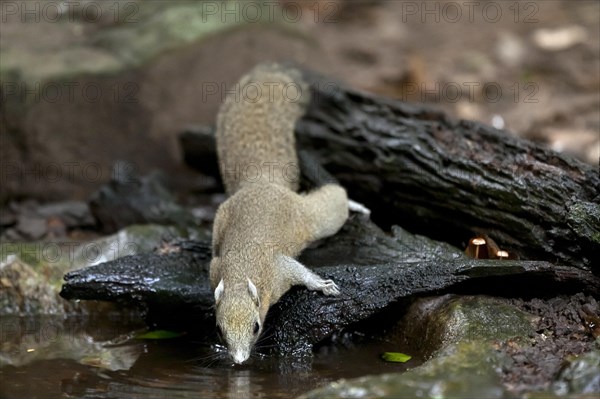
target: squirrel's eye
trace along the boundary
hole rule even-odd
[[[260,326],[258,322],[256,322],[254,323],[254,327],[253,331],[254,335],[258,334],[259,330],[260,330]]]

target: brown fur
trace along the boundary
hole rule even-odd
[[[294,70],[285,70],[275,65],[260,65],[243,77],[235,88],[235,94],[230,94],[224,101],[217,118],[217,149],[221,174],[228,194],[232,195],[245,185],[260,182],[270,182],[287,187],[294,191],[298,190],[299,176],[298,160],[295,146],[294,127],[296,120],[303,115],[308,98],[308,87],[302,81],[298,72]]]
[[[337,286],[330,280],[324,280],[293,260],[311,241],[331,235],[338,231],[348,217],[348,201],[345,190],[341,186],[330,184],[305,195],[296,193],[299,176],[293,128],[296,121],[302,114],[306,100],[290,101],[284,96],[282,87],[296,85],[306,94],[306,85],[302,83],[297,72],[284,70],[275,65],[258,67],[241,79],[237,94],[229,95],[218,114],[217,133],[217,146],[223,180],[229,197],[218,209],[213,229],[213,258],[211,262],[210,279],[215,292],[217,321],[234,361],[240,363],[246,359],[260,333],[254,334],[254,326],[257,322],[261,330],[268,309],[294,284],[305,284],[309,289],[320,290],[327,294],[337,294]],[[229,173],[236,167],[242,170],[250,165],[264,165],[266,161],[273,162],[258,178],[246,179],[244,174]],[[247,102],[240,93],[255,84],[271,92],[254,102]],[[253,287],[257,288],[258,298],[253,297]]]

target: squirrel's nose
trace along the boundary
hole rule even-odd
[[[241,364],[249,358],[249,354],[240,351],[238,352],[234,352],[233,351],[232,356],[234,363],[239,364]]]

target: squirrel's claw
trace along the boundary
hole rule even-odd
[[[337,285],[333,280],[329,279],[325,280],[321,280],[319,283],[319,287],[317,289],[323,292],[323,294],[333,296],[339,295],[340,293],[339,287]]]

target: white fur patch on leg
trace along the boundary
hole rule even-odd
[[[361,213],[366,215],[370,215],[371,211],[366,207],[362,204],[357,202],[350,199],[349,198],[348,203],[349,210],[354,212]]]

